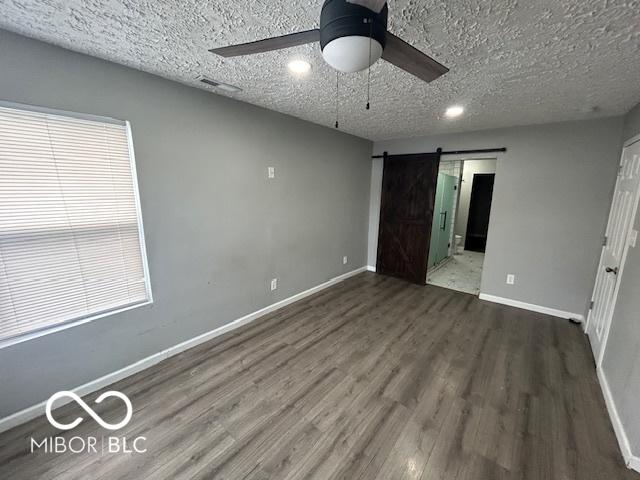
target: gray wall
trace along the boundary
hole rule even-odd
[[[438,147],[448,150],[505,147],[509,150],[498,157],[489,235],[481,291],[487,294],[584,315],[592,289],[620,152],[622,117],[578,122],[571,122],[433,136],[422,138],[375,142],[374,154],[433,151]],[[370,228],[369,259],[377,247],[377,228]],[[507,272],[516,274],[516,285],[505,284]],[[372,196],[371,210],[379,209],[379,197]],[[377,179],[379,174],[372,171],[372,178]],[[380,170],[380,162],[373,166]]]
[[[627,140],[639,134],[640,134],[640,102],[635,107],[631,109],[625,117],[624,125],[623,130],[623,139]]]
[[[44,400],[54,392],[82,384],[346,272],[365,265],[372,143],[277,113],[167,81],[151,75],[0,31],[0,99],[129,120],[132,126],[155,305],[115,315],[0,350],[0,418]],[[279,278],[279,289],[271,294],[268,281],[273,277]],[[276,166],[276,180],[266,180],[267,166]],[[349,256],[349,264],[342,266],[342,255]]]
[[[603,360],[602,369],[608,382],[615,405],[627,435],[633,455],[640,456],[640,416],[638,409],[640,394],[640,296],[640,242],[636,247],[629,249],[620,285],[619,292]],[[640,134],[640,103],[625,118],[625,140]],[[634,228],[640,231],[640,215],[636,215]]]
[[[480,159],[478,160],[469,160],[464,162],[462,173],[463,176],[460,188],[460,195],[457,213],[455,220],[455,234],[462,236],[462,246],[463,248],[466,240],[466,233],[472,186],[473,186],[473,176],[477,173],[496,173],[496,159]]]

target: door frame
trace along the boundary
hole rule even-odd
[[[373,165],[371,173],[369,227],[368,237],[370,241],[367,250],[367,257],[368,261],[367,270],[374,272],[376,271],[376,265],[379,231],[379,224],[381,203],[382,175],[384,168],[384,158],[377,158],[373,160]],[[507,152],[492,152],[490,153],[482,153],[472,154],[468,153],[452,154],[447,154],[446,157],[441,157],[441,161],[454,160],[466,161],[467,160],[496,160],[496,178],[494,186],[494,197],[495,199],[496,189],[499,184],[499,176],[500,165],[507,160]],[[487,237],[487,247],[492,244],[494,215],[495,202],[492,202],[492,206]],[[481,281],[480,295],[483,295],[482,282],[484,278],[484,268],[483,271]],[[488,248],[485,259],[486,263],[490,250],[492,249]]]
[[[597,368],[601,367],[607,345],[609,333],[616,307],[620,286],[623,276],[629,248],[630,233],[634,226],[640,201],[640,187],[635,197],[632,213],[629,220],[630,224],[630,228],[624,246],[616,282],[612,296],[612,304],[605,320],[604,330],[602,338],[600,350],[596,358],[594,358]],[[593,346],[590,338],[592,327],[593,329],[591,318],[592,309],[590,308],[585,322],[584,331],[589,338],[589,343],[593,352]],[[636,143],[640,142],[640,133],[624,142],[620,156],[619,166],[621,165],[624,153],[624,149]],[[593,299],[598,274],[603,266],[603,253],[605,246],[602,247],[592,291],[591,302]],[[610,204],[609,213],[607,220],[608,225],[613,197],[618,186],[619,176],[617,176]]]
[[[488,247],[492,243],[493,231],[492,226],[495,220],[495,215],[493,215],[495,204],[494,200],[498,183],[498,174],[501,163],[506,159],[506,152],[491,152],[493,153],[481,154],[463,154],[447,155],[445,160],[454,160],[463,162],[461,173],[462,176],[464,172],[464,161],[483,160],[496,160],[496,165],[494,175],[494,188],[492,194],[492,201],[490,211],[489,223],[487,233],[487,248],[485,254],[484,264],[486,263],[490,249]],[[485,269],[483,264],[481,276],[480,289],[479,295],[483,295],[483,289],[482,287],[485,273]],[[461,191],[461,184],[459,184],[458,203],[456,209],[456,219],[460,212],[459,207]]]

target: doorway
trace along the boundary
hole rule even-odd
[[[464,249],[470,251],[485,253],[493,190],[495,173],[477,173],[473,175],[471,194],[468,217]]]
[[[427,283],[433,285],[476,295],[480,294],[480,289],[489,223],[497,159],[479,159],[449,160],[443,159],[440,163],[435,201],[427,278]]]

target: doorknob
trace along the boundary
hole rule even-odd
[[[605,270],[608,273],[614,273],[612,274],[617,275],[618,273],[618,267],[613,268],[609,267],[606,267]]]

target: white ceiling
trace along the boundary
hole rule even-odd
[[[340,129],[373,140],[416,136],[451,131],[470,130],[623,114],[640,100],[640,0],[426,0],[390,0],[390,30],[449,67],[452,71],[429,85],[381,60],[372,69],[371,110],[366,112],[366,72],[340,76]],[[224,59],[206,51],[210,48],[318,27],[321,0],[245,0],[223,1],[189,0],[0,0],[0,27],[64,47],[109,60],[201,88],[210,89],[196,79],[202,75],[242,87],[245,91],[229,96],[327,126],[335,124],[335,72],[323,63],[317,44],[250,56]],[[313,65],[308,77],[299,80],[288,74],[286,65],[291,58],[304,58]],[[466,114],[454,120],[445,119],[442,112],[453,103],[466,106]]]

